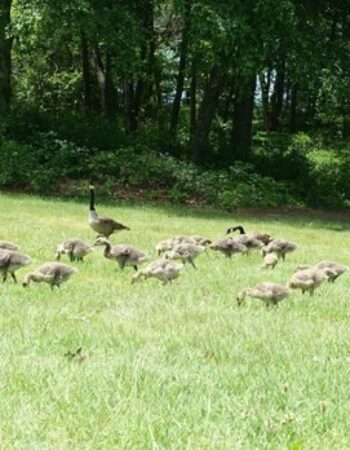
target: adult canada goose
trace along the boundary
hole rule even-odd
[[[85,256],[90,253],[93,249],[91,245],[87,244],[82,240],[77,238],[71,238],[73,239],[68,239],[63,242],[57,246],[55,252],[56,260],[60,260],[62,255],[68,255],[71,262],[76,261],[74,260],[82,261]]]
[[[116,261],[122,270],[126,266],[132,266],[136,270],[138,269],[138,265],[148,260],[149,258],[147,255],[140,251],[130,245],[124,244],[112,245],[107,239],[103,238],[99,238],[95,241],[94,246],[104,246],[104,256],[108,259]]]
[[[19,246],[16,244],[8,241],[0,240],[0,249],[6,250],[10,250],[15,251],[19,250]]]
[[[299,270],[293,274],[288,284],[289,288],[294,289],[301,289],[302,293],[309,292],[312,297],[314,293],[314,290],[330,278],[336,275],[335,271],[328,268],[320,269],[311,268],[307,269]]]
[[[164,284],[171,282],[179,276],[184,266],[168,260],[162,259],[153,262],[143,269],[139,270],[132,278],[132,284],[142,279],[146,279],[152,277],[159,279]]]
[[[261,266],[261,268],[270,268],[274,269],[278,262],[278,257],[276,253],[269,253],[264,256],[263,263]]]
[[[118,222],[111,218],[107,217],[103,217],[98,215],[95,209],[95,189],[93,185],[89,185],[90,195],[90,204],[89,219],[88,223],[93,230],[98,233],[98,237],[102,236],[108,238],[112,234],[119,231],[126,230],[130,230],[130,228]]]
[[[331,269],[334,273],[335,274],[330,273],[330,275],[328,278],[328,282],[333,282],[340,276],[348,270],[348,267],[344,265],[331,261],[322,261],[317,264],[312,266],[310,265],[301,265],[297,267],[297,271],[311,268],[320,269]]]
[[[286,254],[295,251],[297,247],[296,244],[293,243],[286,240],[278,239],[273,239],[271,242],[262,248],[261,253],[263,257],[267,254],[270,253],[276,253],[279,259],[281,257],[284,262]]]
[[[245,290],[240,291],[237,297],[237,302],[239,306],[244,300],[246,296],[259,299],[265,302],[266,306],[273,305],[277,305],[277,303],[289,296],[289,289],[282,285],[270,282],[263,282],[258,284],[251,288],[243,289]]]
[[[44,282],[50,285],[52,290],[55,286],[59,288],[61,284],[69,280],[69,279],[73,274],[77,273],[77,269],[68,265],[58,262],[47,262],[38,268],[36,272],[32,272],[26,275],[25,279],[23,283],[23,287],[27,287],[32,282],[40,283]]]
[[[15,272],[21,268],[31,264],[32,262],[31,258],[16,251],[8,250],[0,250],[0,272],[2,276],[3,281],[6,281],[9,272],[15,283],[17,283]]]
[[[209,245],[209,247],[213,250],[222,252],[225,256],[230,258],[234,254],[241,253],[245,254],[248,250],[247,247],[239,242],[236,241],[232,238],[226,238],[228,239],[224,239],[216,241]]]
[[[188,261],[195,269],[194,259],[206,250],[206,246],[198,245],[191,243],[186,243],[186,242],[177,245],[165,255],[166,259],[171,260],[181,260],[184,265]]]
[[[266,245],[271,241],[271,237],[269,234],[263,233],[246,233],[243,227],[239,225],[240,226],[237,226],[231,227],[227,229],[226,234],[229,234],[236,231],[239,231],[240,235],[245,235],[250,237],[256,240],[260,241],[265,245]]]

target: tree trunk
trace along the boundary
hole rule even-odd
[[[192,61],[191,65],[191,69],[190,92],[190,144],[192,148],[192,146],[193,138],[196,124],[197,108],[197,80],[196,67],[194,62]]]
[[[124,109],[125,126],[128,131],[131,132],[135,131],[137,127],[137,122],[135,113],[134,108],[134,85],[133,81],[126,77],[124,79],[123,87]]]
[[[6,37],[7,27],[9,26],[11,18],[10,14],[11,12],[11,0],[0,0],[0,111],[5,110],[10,106],[11,92],[11,77],[12,69],[11,52],[13,39]]]
[[[185,6],[184,17],[184,26],[182,34],[182,39],[180,47],[180,56],[178,73],[177,77],[176,92],[173,104],[172,112],[171,116],[170,131],[171,135],[176,139],[177,131],[178,127],[180,107],[184,84],[187,61],[188,46],[189,40],[189,35],[191,20],[190,16],[191,12],[191,6],[192,0],[186,0]]]
[[[224,78],[222,75],[222,69],[218,67],[214,67],[210,73],[208,82],[204,92],[203,99],[200,106],[193,137],[192,148],[192,152],[196,161],[199,163],[204,163],[206,159],[206,153],[208,146],[208,140],[212,123],[218,103],[218,101],[224,86]]]
[[[269,131],[275,131],[278,127],[283,104],[284,87],[285,81],[285,62],[283,59],[278,66],[276,76],[273,96],[272,94],[271,99],[271,112],[269,120]]]
[[[112,61],[111,54],[107,49],[106,56],[106,60],[104,64],[102,56],[98,45],[96,43],[95,48],[95,57],[98,83],[100,88],[100,98],[101,108],[106,117],[110,119],[114,118],[116,114],[116,91],[113,82],[111,73]]]
[[[254,102],[256,83],[256,77],[254,73],[248,77],[240,86],[240,92],[237,93],[234,109],[232,135],[231,134],[233,153],[231,162],[237,159],[240,160],[248,160],[250,156],[252,136],[252,126],[254,106]]]
[[[91,85],[90,63],[89,60],[89,48],[87,40],[84,31],[81,31],[81,47],[82,67],[83,81],[84,99],[84,103],[86,108],[91,108],[92,104]]]
[[[267,76],[265,80],[265,73],[260,74],[259,77],[260,86],[261,90],[262,102],[263,117],[264,125],[265,129],[269,129],[270,106],[270,100],[269,96],[271,83],[271,68],[269,68],[267,72]]]
[[[290,133],[292,133],[296,132],[297,126],[297,97],[298,87],[296,83],[292,85],[291,90],[290,111],[289,129]]]

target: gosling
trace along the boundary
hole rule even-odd
[[[334,281],[348,270],[348,267],[344,265],[331,261],[322,261],[317,264],[313,266],[309,265],[301,265],[297,267],[297,270],[302,270],[311,268],[320,269],[330,269],[335,272],[333,276],[331,273],[328,279],[328,282],[336,282]]]
[[[269,268],[274,269],[278,262],[279,261],[278,256],[276,253],[269,253],[264,256],[263,263],[261,266],[261,268],[267,269]]]
[[[83,261],[84,257],[90,253],[93,249],[91,245],[86,244],[83,240],[76,238],[71,238],[73,239],[68,239],[63,242],[57,246],[55,252],[56,260],[60,260],[62,255],[68,255],[71,262],[78,261]]]
[[[2,277],[3,282],[5,282],[7,278],[8,274],[10,274],[14,282],[17,283],[17,279],[15,273],[18,270],[32,263],[32,259],[31,258],[16,251],[6,250],[0,250],[0,273]]]
[[[261,300],[265,303],[267,307],[271,305],[277,305],[281,301],[289,296],[290,292],[288,288],[282,285],[270,282],[263,282],[258,284],[251,288],[247,288],[240,291],[237,297],[237,302],[240,306],[244,300],[247,295],[252,298],[256,298]]]
[[[244,254],[247,253],[248,249],[246,246],[241,243],[236,241],[232,238],[226,238],[228,239],[219,240],[209,245],[209,249],[210,248],[215,251],[219,251],[223,253],[226,257],[231,258],[233,254],[236,254],[240,253]]]
[[[17,251],[19,250],[19,246],[16,244],[8,241],[0,240],[0,249],[7,250]]]
[[[44,282],[50,285],[51,291],[55,286],[59,288],[61,284],[68,281],[72,275],[77,273],[77,269],[68,265],[58,262],[47,262],[38,268],[36,272],[32,272],[26,275],[25,279],[23,283],[23,287],[27,287],[32,282],[40,283]]]
[[[336,272],[328,268],[322,269],[308,268],[310,269],[299,270],[293,274],[288,284],[290,289],[301,289],[302,293],[309,292],[310,296],[313,296],[315,289],[319,287],[322,283],[329,280],[329,278],[336,276]]]
[[[99,238],[95,241],[94,246],[104,246],[104,256],[108,259],[116,261],[121,269],[124,269],[125,266],[132,266],[136,270],[138,270],[138,265],[149,260],[148,256],[130,245],[124,244],[113,245],[105,238]]]
[[[158,260],[151,263],[145,268],[138,271],[132,278],[132,284],[140,280],[149,278],[153,277],[159,279],[162,283],[164,285],[171,282],[179,277],[184,267],[184,265],[176,263],[172,261],[166,260]]]
[[[198,257],[202,253],[206,250],[205,246],[188,243],[183,243],[177,245],[170,251],[165,254],[166,259],[171,260],[181,260],[184,265],[188,261],[195,269],[194,259]]]
[[[297,248],[296,244],[293,243],[286,240],[278,239],[273,239],[270,243],[262,248],[261,253],[263,257],[267,254],[270,253],[276,253],[279,259],[281,258],[284,262],[287,252],[288,253],[294,252]]]

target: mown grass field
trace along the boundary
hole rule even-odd
[[[111,241],[130,243],[154,255],[154,245],[160,240],[176,234],[199,234],[219,239],[229,225],[243,223],[248,231],[262,231],[297,242],[300,248],[272,272],[260,270],[261,259],[258,254],[227,259],[214,251],[197,258],[198,271],[188,267],[173,285],[162,286],[156,279],[131,286],[132,267],[121,272],[114,263],[103,258],[102,249],[98,249],[81,264],[75,263],[80,272],[59,290],[52,292],[46,284],[32,285],[25,289],[9,280],[0,287],[0,366],[1,370],[0,447],[6,449],[344,449],[350,449],[350,273],[343,276],[334,284],[321,285],[313,299],[296,292],[276,308],[266,308],[262,302],[248,299],[239,309],[234,296],[242,288],[263,280],[285,283],[298,263],[315,263],[323,259],[331,259],[350,265],[350,226],[339,222],[268,217],[248,218],[232,214],[165,208],[102,205],[98,203],[98,211],[118,219],[131,227],[132,231],[113,236]],[[24,253],[33,256],[33,265],[16,273],[21,281],[26,273],[53,257],[53,247],[65,238],[77,236],[92,242],[95,234],[87,226],[87,204],[4,194],[0,198],[0,238],[19,242]],[[68,360],[63,354],[81,347],[86,358],[82,361]]]

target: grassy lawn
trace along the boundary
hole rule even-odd
[[[130,243],[155,256],[154,245],[162,239],[178,234],[198,234],[219,239],[229,225],[243,223],[248,231],[262,231],[297,242],[299,249],[273,271],[260,270],[261,258],[258,254],[227,259],[216,252],[209,252],[196,259],[198,271],[189,266],[173,285],[163,286],[155,279],[131,286],[132,267],[120,272],[116,264],[103,258],[101,247],[87,257],[84,263],[75,263],[80,272],[59,290],[51,292],[49,286],[32,284],[27,290],[9,280],[0,287],[0,332],[1,372],[0,447],[4,449],[187,449],[350,449],[350,324],[349,273],[342,276],[334,285],[326,284],[317,289],[314,298],[302,297],[299,290],[275,308],[266,308],[261,301],[249,299],[238,309],[234,296],[241,289],[264,279],[285,283],[297,264],[315,263],[323,259],[331,259],[350,265],[350,226],[340,222],[280,217],[240,217],[234,214],[154,207],[101,205],[98,201],[98,212],[111,216],[130,226],[132,230],[112,237],[113,243]],[[53,247],[65,238],[77,236],[92,242],[95,234],[87,226],[87,204],[16,195],[0,196],[0,238],[19,242],[24,253],[33,257],[33,265],[16,273],[21,281],[26,273],[53,257]],[[82,362],[68,361],[64,354],[81,346],[86,357]]]

